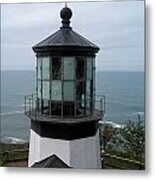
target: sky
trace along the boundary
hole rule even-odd
[[[73,14],[71,21],[71,25],[74,30],[101,48],[96,57],[96,65],[98,71],[144,71],[144,1],[128,1],[126,2],[80,2],[68,3],[68,7],[72,8]],[[1,70],[35,70],[35,55],[31,47],[59,29],[61,25],[60,10],[64,7],[64,3],[33,3],[29,4],[2,4],[1,7]]]

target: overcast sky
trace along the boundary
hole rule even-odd
[[[73,16],[71,20],[71,25],[75,31],[82,35],[100,47],[100,50],[96,57],[97,65],[97,70],[114,71],[144,71],[144,1],[133,1],[131,2],[92,2],[68,3],[68,6],[73,10]],[[39,4],[33,3],[35,4],[3,4],[1,8],[1,66],[2,70],[35,70],[35,56],[31,47],[51,34],[58,30],[61,25],[61,20],[59,15],[60,11],[64,5],[64,3],[45,3]]]

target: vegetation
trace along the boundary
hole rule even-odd
[[[130,159],[134,159],[141,162],[144,162],[145,158],[145,131],[144,122],[140,120],[140,116],[138,115],[137,114],[138,121],[134,122],[133,123],[130,119],[126,124],[125,127],[120,131],[122,136],[124,140],[124,141],[121,142],[123,145],[125,152],[127,152],[128,156]]]
[[[28,143],[18,144],[12,144],[4,143],[0,142],[0,153],[5,152],[3,151],[8,151],[20,149],[28,149]]]
[[[104,125],[101,129],[100,134],[101,143],[102,147],[104,150],[105,152],[107,147],[107,146],[110,141],[114,138],[114,128],[111,126],[113,125],[105,124]]]
[[[28,157],[28,143],[22,144],[10,144],[0,143],[0,166],[6,166],[7,164],[8,163],[22,161],[27,161]]]
[[[113,161],[113,165],[117,163],[118,164],[122,164],[122,166],[124,161],[124,168],[126,164],[130,164],[129,169],[144,169],[145,159],[145,130],[144,121],[141,120],[140,115],[137,114],[137,116],[136,121],[134,121],[128,120],[125,125],[121,128],[116,128],[114,127],[110,124],[103,124],[100,131],[100,135],[102,156],[104,152],[104,158],[103,156],[104,161],[105,161],[111,164]],[[123,158],[120,162],[119,158]]]

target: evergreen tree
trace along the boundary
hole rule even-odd
[[[104,124],[101,128],[100,132],[101,144],[105,152],[107,147],[107,146],[110,141],[112,140],[113,136],[114,129],[113,129],[112,125],[106,124]]]
[[[144,121],[141,121],[140,115],[138,113],[137,115],[137,119],[139,120],[132,122],[134,121],[129,120],[121,131],[120,131],[123,138],[124,139],[122,143],[123,143],[124,149],[129,156],[130,159],[134,159],[139,161],[142,162],[144,161],[145,155],[145,130]]]

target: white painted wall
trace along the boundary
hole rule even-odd
[[[97,132],[96,136],[85,138],[69,141],[58,139],[43,138],[41,137],[36,133],[32,130],[30,130],[30,144],[29,159],[28,166],[31,167],[34,163],[44,159],[49,156],[55,154],[67,164],[71,167],[76,168],[101,168],[100,158],[99,143],[99,135]]]
[[[99,137],[99,133],[97,133],[96,136],[74,140],[70,142],[70,158],[71,156],[70,162],[70,166],[73,167],[80,169],[85,168],[96,168],[100,169],[101,168],[100,155]]]
[[[67,164],[70,164],[70,142],[68,141],[56,139],[44,138],[41,137],[31,129],[30,132],[30,142],[29,153],[29,157],[28,166],[31,167],[34,163],[44,159],[49,156],[55,154]]]

